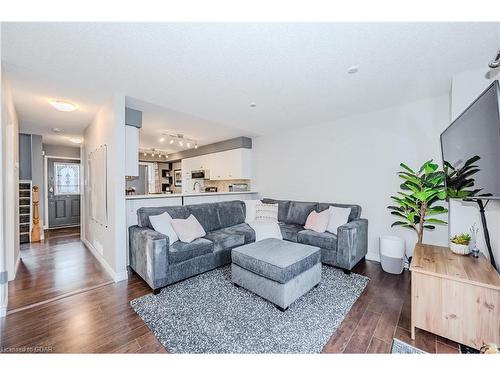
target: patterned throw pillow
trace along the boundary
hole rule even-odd
[[[278,222],[278,204],[273,204],[259,203],[255,205],[256,212],[255,215],[255,221],[268,222]]]

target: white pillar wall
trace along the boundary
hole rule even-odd
[[[8,294],[6,275],[6,253],[4,235],[4,221],[3,214],[4,210],[3,197],[4,176],[3,165],[3,126],[4,128],[3,119],[3,105],[0,105],[0,112],[1,125],[0,132],[0,317],[5,316],[6,314],[8,299]],[[3,84],[0,90],[0,103],[3,103]],[[1,51],[1,25],[0,27],[0,53]],[[2,74],[0,68],[0,84],[2,81]]]

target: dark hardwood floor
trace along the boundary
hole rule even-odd
[[[130,306],[129,301],[152,291],[136,274],[130,273],[127,281],[112,283],[18,311],[0,319],[0,347],[7,351],[18,351],[35,350],[49,352],[91,353],[166,353],[165,349]],[[359,264],[353,271],[370,277],[370,282],[343,322],[324,347],[323,353],[390,353],[393,336],[430,353],[458,353],[458,344],[417,329],[416,341],[410,340],[410,274],[406,270],[401,276],[384,273],[378,263],[367,261]],[[33,245],[22,250],[28,254],[37,250],[47,252],[48,259],[31,257],[29,271],[23,274],[24,284],[33,290],[25,296],[36,296],[36,282],[43,273],[50,272],[53,280],[64,279],[64,275],[59,275],[62,263],[55,262],[50,250],[61,253],[66,249],[74,249],[75,254],[87,253],[83,257],[86,270],[82,274],[92,275],[99,269],[89,257],[93,257],[81,244],[78,236],[66,233],[62,236],[48,236],[44,245]],[[20,287],[12,293],[20,296]],[[102,275],[93,280],[100,283]],[[32,300],[36,297],[25,297]]]
[[[353,272],[370,277],[370,281],[360,297],[353,306],[343,322],[332,336],[323,349],[323,353],[390,353],[393,337],[429,353],[459,353],[459,344],[425,331],[417,329],[415,340],[410,338],[411,290],[411,279],[410,272],[406,270],[400,275],[393,275],[384,272],[379,263],[366,261],[357,265]]]
[[[9,292],[8,311],[15,311],[21,308],[98,286],[112,281],[102,266],[86,248],[80,240],[80,227],[49,230],[45,232],[45,239],[37,243],[22,244],[20,249],[21,259],[15,280],[9,283]]]

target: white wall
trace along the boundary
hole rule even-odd
[[[123,95],[116,94],[99,111],[93,121],[86,129],[84,135],[84,144],[82,148],[81,159],[84,178],[84,188],[82,220],[82,237],[85,243],[105,267],[116,282],[127,278],[126,265],[126,229],[125,187],[125,99]],[[107,187],[108,223],[106,227],[90,219],[88,174],[87,162],[89,154],[102,145],[107,145]]]
[[[9,280],[13,280],[19,263],[19,210],[18,206],[19,168],[19,127],[17,115],[13,100],[7,83],[4,78],[2,81],[2,140],[3,168],[2,179],[4,207],[3,206],[4,228],[4,237],[6,253],[6,262]]]
[[[3,89],[2,70],[0,65],[0,103],[2,103],[0,106],[0,274],[7,272],[6,267],[6,251],[4,239],[4,226],[3,209],[4,205],[3,192],[4,188],[3,157],[3,135],[4,119],[3,112],[4,114],[3,106],[4,98]],[[0,281],[0,317],[5,316],[7,311],[8,297],[8,285],[5,279],[4,281]],[[0,25],[0,53],[1,51],[1,23]]]
[[[477,69],[463,72],[453,77],[451,95],[451,120],[453,120],[461,114],[481,93],[493,80],[500,78],[500,70],[490,71],[486,68],[479,68]],[[476,223],[480,229],[478,241],[478,246],[484,254],[488,254],[482,231],[480,215],[476,204],[457,201],[452,201],[450,205],[449,221],[450,234],[455,234],[463,232],[468,232],[472,224]],[[500,265],[500,201],[490,201],[486,209],[486,214],[492,247],[493,252],[497,265]]]
[[[60,145],[55,145],[43,144],[42,147],[44,152],[46,156],[54,156],[70,158],[80,158],[80,147]]]
[[[392,203],[389,197],[398,191],[401,181],[397,175],[400,161],[415,167],[432,158],[441,163],[439,135],[449,123],[449,96],[442,96],[370,113],[358,115],[320,125],[285,131],[253,139],[254,158],[255,188],[264,197],[310,201],[356,203],[362,205],[362,217],[369,219],[368,258],[378,260],[379,236],[385,234],[395,234],[406,239],[407,253],[412,253],[416,237],[413,231],[402,228],[390,228],[391,223],[396,220],[385,207]],[[433,231],[426,231],[423,242],[441,245],[447,245],[448,230],[445,225]]]

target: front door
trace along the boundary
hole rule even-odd
[[[48,193],[48,210],[49,228],[69,226],[76,226],[80,224],[80,162],[76,160],[51,159],[48,159],[47,168],[48,185],[47,189]]]

